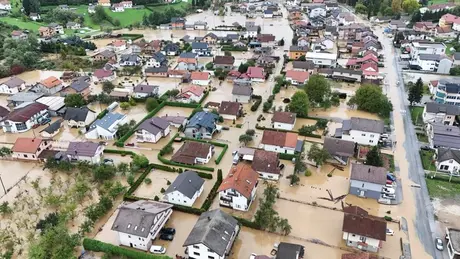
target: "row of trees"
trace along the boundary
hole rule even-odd
[[[385,16],[391,16],[400,14],[403,12],[411,14],[415,12],[420,8],[420,3],[416,0],[386,0],[382,1],[376,0],[361,0],[356,3],[355,8],[356,13],[366,14],[369,18],[372,16],[382,15]]]
[[[186,12],[181,9],[172,7],[165,9],[167,10],[163,12],[155,11],[154,7],[152,13],[148,15],[144,15],[142,21],[142,25],[147,26],[157,26],[161,24],[169,23],[173,17],[185,17],[186,13]]]

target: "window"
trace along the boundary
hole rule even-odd
[[[441,165],[440,168],[442,170],[449,170],[449,166],[447,165]]]
[[[366,237],[362,236],[361,235],[359,239],[361,240],[359,241],[366,242]]]
[[[214,257],[212,256],[208,256],[208,259],[214,259]]]
[[[27,158],[29,156],[26,154],[24,154],[24,157]]]
[[[372,139],[375,135],[374,134],[370,134],[370,136]]]
[[[196,252],[192,253],[195,255],[198,255],[199,257],[200,253]]]
[[[363,136],[366,136],[366,134],[364,133],[360,134]]]
[[[199,246],[197,245],[193,245],[193,248],[199,249]],[[209,250],[209,249],[208,248],[208,250]]]
[[[373,143],[373,140],[369,140],[369,143]]]

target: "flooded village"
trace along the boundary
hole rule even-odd
[[[198,6],[198,1],[153,5],[142,2],[100,0],[89,5],[46,7],[42,19],[27,9],[28,21],[14,21],[19,3],[0,2],[7,14],[0,22],[7,35],[0,38],[3,43],[0,88],[0,258],[218,258],[283,259],[460,258],[459,192],[460,142],[459,116],[460,82],[455,75],[460,54],[454,35],[445,33],[447,27],[455,32],[458,7],[454,4],[435,4],[410,11],[415,14],[442,12],[439,23],[398,15],[398,19],[364,14],[357,5],[353,7],[331,0],[232,2],[214,1],[211,6]],[[65,24],[43,23],[56,13],[76,13],[79,18]],[[96,13],[114,25],[113,17],[122,25],[109,30],[91,28]],[[27,58],[11,52],[8,48],[41,57],[34,66],[27,66]],[[168,18],[176,11],[167,7],[186,8],[186,14]],[[35,32],[22,27],[27,23],[43,24]],[[128,25],[124,18],[131,14],[133,22]],[[150,13],[141,18],[140,10]]]

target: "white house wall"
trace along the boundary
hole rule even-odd
[[[376,145],[377,145],[380,138],[380,133],[373,133],[355,130],[350,130],[349,135],[342,135],[342,139],[354,142],[357,142],[358,144],[375,146]]]

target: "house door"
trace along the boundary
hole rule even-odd
[[[365,192],[364,190],[360,190],[359,192],[359,196],[364,196]]]
[[[133,245],[134,244],[130,243],[130,247],[133,247]]]

